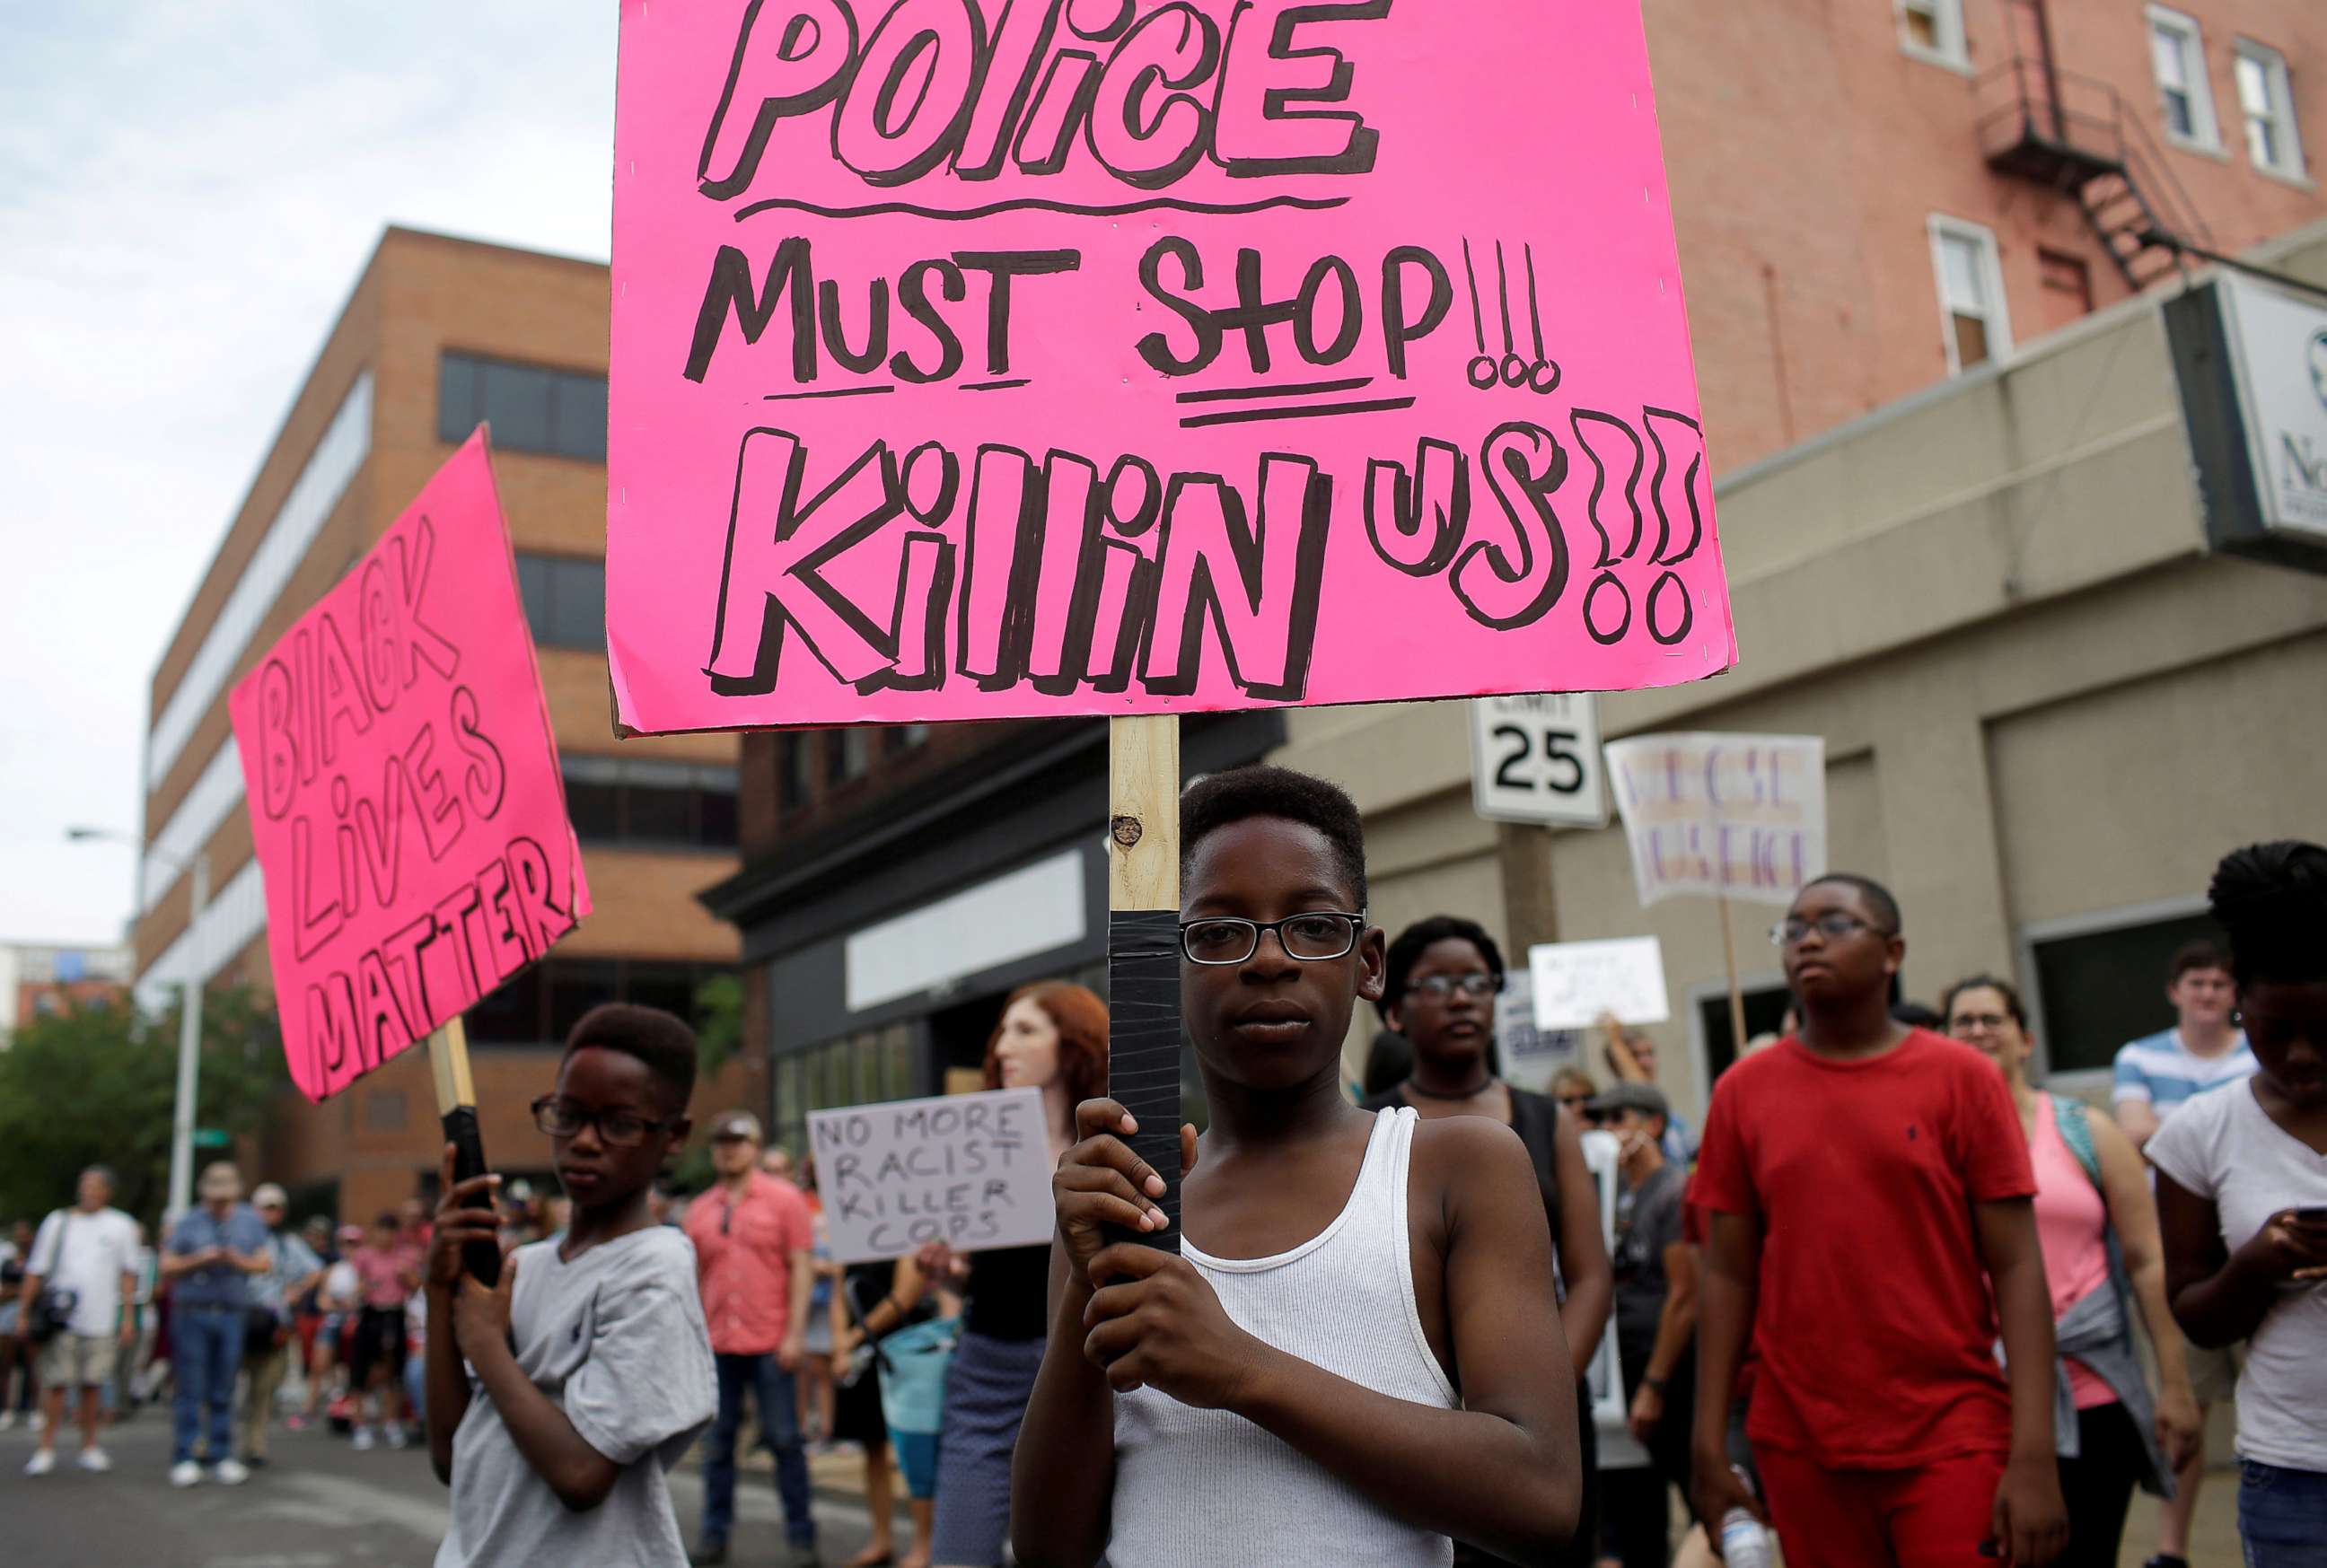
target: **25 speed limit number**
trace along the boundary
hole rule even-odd
[[[1609,820],[1608,798],[1594,698],[1590,694],[1477,697],[1471,704],[1474,807],[1480,816],[1491,821],[1601,827]]]

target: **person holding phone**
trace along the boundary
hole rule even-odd
[[[2314,1568],[2327,1561],[2327,847],[2282,840],[2242,848],[2221,860],[2209,891],[2213,916],[2229,934],[2237,1001],[2259,1070],[2245,1082],[2191,1101],[2160,1128],[2145,1149],[2158,1172],[2157,1197],[2173,1312],[2192,1344],[2214,1346],[2251,1339],[2237,1388],[2240,1529],[2249,1568]]]

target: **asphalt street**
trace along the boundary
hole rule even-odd
[[[21,1473],[36,1439],[21,1428],[0,1434],[0,1562],[11,1568],[428,1568],[444,1530],[448,1499],[419,1448],[356,1453],[345,1440],[319,1432],[274,1433],[272,1463],[238,1489],[206,1483],[180,1492],[166,1484],[169,1433],[166,1412],[148,1411],[114,1429],[106,1442],[117,1468],[107,1475],[89,1475],[73,1468],[79,1433],[67,1433],[54,1473],[34,1479]],[[730,1562],[736,1568],[761,1568],[781,1561],[782,1518],[767,1469],[747,1470],[739,1481],[739,1516]],[[817,1508],[824,1562],[845,1564],[867,1541],[868,1515],[855,1498],[818,1493]],[[692,1545],[703,1493],[692,1460],[671,1477],[683,1537]]]

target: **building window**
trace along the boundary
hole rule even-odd
[[[1896,0],[1902,50],[1911,57],[1961,70],[1969,68],[1962,11],[1962,0]]]
[[[2152,5],[2148,7],[2153,61],[2167,138],[2179,145],[2205,151],[2220,151],[2220,143],[2209,85],[2201,32],[2197,19],[2163,6]]]
[[[2045,1064],[2052,1073],[2108,1070],[2123,1043],[2174,1025],[2176,1013],[2165,995],[2172,957],[2186,943],[2201,939],[2223,944],[2222,931],[2200,907],[2178,913],[2132,911],[2130,917],[2104,917],[2026,933],[2027,970]]]
[[[2297,131],[2290,79],[2284,57],[2274,49],[2242,39],[2237,43],[2234,67],[2249,157],[2255,168],[2292,180],[2304,179],[2304,165]]]
[[[521,600],[537,646],[600,651],[605,648],[605,574],[603,561],[519,553],[516,567]]]
[[[801,1154],[808,1153],[807,1112],[909,1098],[932,1092],[922,1081],[914,1024],[902,1021],[876,1030],[864,1031],[777,1059],[771,1141]]]
[[[492,445],[500,450],[542,453],[602,462],[605,457],[607,381],[603,375],[561,370],[447,351],[440,359],[439,439],[450,443],[464,442],[479,423],[490,424]]]
[[[850,726],[827,732],[827,784],[836,786],[862,776],[869,770],[871,761],[870,733],[863,726]]]
[[[1930,235],[1941,312],[1947,359],[1951,375],[2008,355],[2012,343],[1995,238],[1987,229],[1936,214],[1930,219]]]
[[[811,737],[809,733],[794,731],[781,733],[778,737],[780,751],[779,773],[779,801],[780,809],[786,812],[800,809],[808,804],[812,793],[811,772],[809,759]]]
[[[930,727],[923,723],[889,726],[884,736],[884,751],[888,755],[897,756],[918,748],[926,743]]]
[[[469,1039],[478,1046],[540,1047],[560,1044],[582,1015],[603,1002],[624,1001],[664,1008],[700,1028],[704,1021],[695,997],[705,981],[733,971],[720,965],[640,959],[575,959],[552,957],[530,966],[472,1006],[463,1016]]]
[[[562,759],[567,807],[577,835],[584,845],[728,849],[737,845],[737,773],[734,768],[651,759],[568,755]]]

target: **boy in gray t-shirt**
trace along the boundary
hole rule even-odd
[[[462,1272],[462,1246],[497,1237],[491,1175],[454,1183],[451,1147],[444,1154],[444,1190],[428,1258],[427,1425],[435,1470],[453,1489],[452,1522],[435,1568],[485,1568],[547,1563],[677,1568],[687,1561],[665,1478],[716,1413],[714,1363],[696,1287],[694,1250],[682,1233],[655,1224],[647,1201],[655,1173],[687,1135],[696,1060],[694,1035],[678,1018],[654,1009],[611,1003],[585,1014],[570,1035],[553,1093],[535,1106],[574,1212],[568,1230],[505,1258],[500,1287],[489,1290]]]

